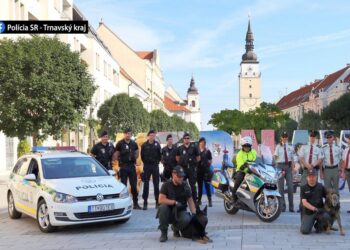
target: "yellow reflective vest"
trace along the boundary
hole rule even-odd
[[[257,154],[255,150],[253,149],[250,150],[252,151],[246,152],[241,149],[238,153],[236,157],[236,160],[237,166],[236,170],[239,171],[244,164],[245,163],[248,161],[255,161],[256,159]],[[246,168],[243,172],[247,173],[247,169]]]

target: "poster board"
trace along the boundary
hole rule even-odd
[[[267,130],[262,130],[261,132],[262,144],[269,147],[271,151],[271,152],[275,152],[275,145],[276,147],[275,140],[275,132],[274,130],[266,129]]]

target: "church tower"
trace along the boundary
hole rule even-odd
[[[254,109],[260,105],[261,101],[260,81],[261,75],[259,67],[259,63],[256,55],[253,50],[254,50],[254,43],[253,45],[254,38],[251,29],[250,18],[248,24],[248,29],[246,35],[246,43],[245,47],[246,51],[242,57],[241,67],[239,75],[239,110],[243,112],[247,112]]]
[[[190,118],[189,120],[195,123],[198,129],[201,130],[201,117],[200,112],[199,97],[199,93],[197,88],[195,85],[195,81],[193,77],[193,75],[190,82],[190,86],[187,91],[187,106],[189,109],[191,113],[190,114]]]

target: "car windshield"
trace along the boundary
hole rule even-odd
[[[42,164],[43,172],[45,179],[53,179],[68,178],[85,177],[108,176],[107,170],[102,167],[95,159],[87,157],[67,157],[63,158],[52,158],[42,159]]]

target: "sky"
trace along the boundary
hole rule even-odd
[[[74,0],[74,2],[95,29],[101,19],[108,26],[135,51],[152,50],[157,49],[160,54],[160,62],[166,86],[172,85],[184,99],[193,74],[200,96],[200,104],[203,130],[212,130],[212,126],[207,124],[212,114],[224,109],[238,109],[239,98],[238,89],[238,75],[240,68],[241,57],[245,50],[245,38],[248,22],[248,15],[251,15],[251,27],[254,34],[255,51],[260,63],[262,101],[275,103],[284,95],[316,79],[321,79],[326,75],[345,67],[350,61],[350,22],[348,16],[350,12],[350,2],[346,0],[320,0],[316,1],[302,0],[98,0]]]

